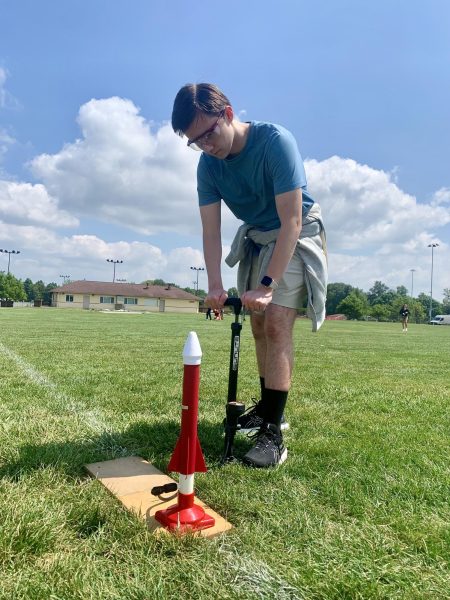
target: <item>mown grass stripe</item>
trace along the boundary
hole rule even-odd
[[[66,600],[169,600],[181,596],[198,600],[282,600],[373,600],[431,600],[449,598],[450,578],[449,433],[450,429],[448,359],[450,352],[450,329],[411,325],[406,336],[398,323],[327,322],[316,336],[311,333],[309,321],[299,320],[295,327],[296,370],[286,414],[291,426],[285,437],[290,459],[279,469],[271,471],[248,470],[239,463],[220,468],[229,357],[231,316],[220,322],[207,322],[202,315],[141,315],[119,318],[84,310],[0,310],[0,341],[34,371],[28,373],[0,349],[0,472],[0,567],[2,574],[1,600],[59,599]],[[235,526],[225,537],[210,541],[167,536],[158,540],[83,472],[83,464],[136,453],[165,471],[179,432],[183,344],[190,330],[198,333],[203,352],[199,415],[199,436],[209,471],[196,477],[196,493]],[[259,388],[249,321],[243,326],[238,398],[248,404]],[[109,427],[107,433],[85,428],[82,416],[86,410],[100,415]],[[252,442],[240,435],[235,450],[244,455]],[[74,415],[66,409],[72,400],[82,411]]]
[[[99,433],[108,429],[108,425],[102,417],[99,410],[89,410],[80,402],[73,399],[67,394],[59,389],[56,384],[26,361],[12,350],[0,342],[0,351],[16,364],[23,374],[34,383],[46,389],[64,410],[75,413],[84,420],[87,426],[95,433]]]

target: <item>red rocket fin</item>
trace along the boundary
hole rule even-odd
[[[189,462],[186,450],[186,444],[179,437],[167,469],[170,471],[181,473],[187,475],[191,474],[188,464]],[[191,472],[206,472],[207,468],[204,459],[203,454],[198,437],[196,439],[196,452],[194,470]]]
[[[203,454],[200,443],[198,438],[197,436],[196,455],[195,468],[195,472],[206,472],[207,470]]]

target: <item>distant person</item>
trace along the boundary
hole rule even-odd
[[[400,310],[400,314],[402,321],[402,332],[405,333],[408,331],[407,326],[410,312],[407,304],[403,304]]]
[[[208,307],[206,314],[206,319],[212,320],[212,311],[211,307]]]
[[[223,286],[221,271],[222,246],[221,225],[221,205],[223,201],[243,224],[238,231],[226,261],[231,268],[239,262],[237,285],[244,309],[251,311],[251,322],[261,386],[261,400],[238,420],[241,430],[255,432],[254,445],[244,457],[244,462],[251,467],[269,467],[283,463],[288,458],[281,431],[288,426],[283,416],[291,383],[293,360],[293,331],[298,309],[302,307],[305,291],[308,295],[308,310],[315,332],[324,321],[327,280],[325,237],[320,208],[307,190],[303,161],[292,133],[280,125],[258,121],[241,122],[225,94],[212,83],[183,85],[175,98],[172,115],[172,127],[176,133],[187,138],[187,147],[202,151],[197,168],[197,186],[203,232],[203,247],[208,278],[208,293],[205,302],[215,310],[221,310],[228,296]]]

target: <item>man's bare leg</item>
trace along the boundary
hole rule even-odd
[[[246,454],[243,458],[244,463],[253,467],[268,467],[281,464],[287,459],[287,450],[283,442],[282,430],[289,427],[283,416],[290,386],[293,366],[293,349],[292,334],[297,310],[270,304],[264,314],[252,313],[252,331],[254,336],[260,377],[264,377],[262,391],[261,400],[253,410],[260,420],[260,426],[254,446]]]
[[[264,314],[251,314],[252,333],[254,337],[258,366],[260,377],[264,377],[266,387],[274,390],[289,391],[293,366],[293,352],[292,333],[297,313],[297,310],[270,304]]]

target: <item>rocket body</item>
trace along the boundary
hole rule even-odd
[[[169,471],[177,471],[180,475],[180,481],[196,472],[206,472],[207,470],[197,434],[200,373],[200,368],[202,353],[199,341],[196,333],[191,331],[187,337],[183,351],[184,374],[183,379],[183,388],[181,409],[181,431],[175,449],[168,467]]]
[[[204,529],[214,526],[215,521],[213,517],[207,515],[202,507],[194,503],[194,472],[207,472],[207,470],[197,433],[200,373],[200,366],[202,354],[198,338],[195,332],[190,332],[186,341],[183,352],[184,373],[183,378],[183,388],[181,409],[181,428],[179,437],[168,467],[169,471],[179,472],[178,499],[177,504],[155,513],[155,519],[171,530]]]
[[[178,472],[182,476],[187,476],[197,472],[206,472],[207,470],[199,440],[197,431],[198,421],[198,406],[200,374],[200,365],[189,365],[185,364],[184,368],[181,423],[181,429],[179,438],[168,466],[168,470]]]

